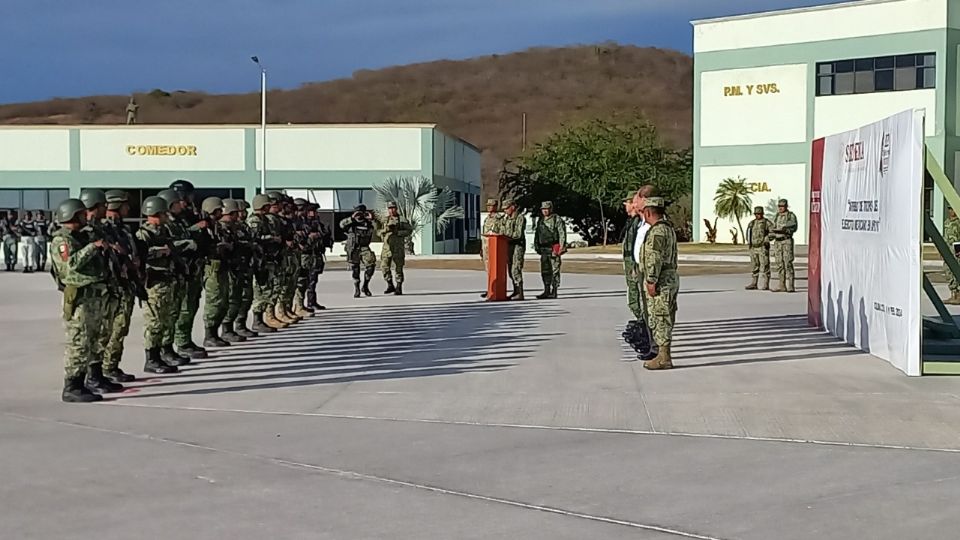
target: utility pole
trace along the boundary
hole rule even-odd
[[[250,59],[260,67],[261,75],[261,160],[260,183],[260,194],[266,193],[266,111],[266,70],[261,64],[257,56],[252,56]]]

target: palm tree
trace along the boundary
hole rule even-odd
[[[455,204],[454,193],[447,188],[438,189],[431,179],[421,176],[415,177],[392,177],[373,187],[383,205],[382,212],[386,213],[386,204],[394,201],[397,205],[398,214],[406,219],[414,230],[414,234],[406,238],[406,252],[413,254],[413,238],[421,233],[429,218],[433,218],[437,232],[443,231],[452,224],[454,220],[463,218],[465,214],[463,208]]]
[[[715,214],[719,217],[725,219],[735,218],[739,229],[741,238],[745,237],[741,221],[742,217],[750,214],[752,202],[752,191],[744,179],[739,176],[735,179],[731,178],[724,179],[716,190],[715,200]]]

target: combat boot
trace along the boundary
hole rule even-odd
[[[172,366],[182,366],[190,363],[191,359],[187,356],[181,355],[175,352],[172,344],[161,346],[160,351],[161,360],[166,364]]]
[[[794,280],[793,278],[788,278],[786,284],[786,292],[789,293],[795,293]]]
[[[313,314],[305,309],[302,305],[297,305],[293,313],[296,316],[302,318],[307,318],[312,317]]]
[[[246,341],[246,338],[240,335],[233,331],[232,325],[228,323],[221,324],[221,338],[228,343],[232,344]]]
[[[771,290],[770,289],[769,284],[770,286],[770,278],[766,276],[763,280],[763,284],[760,290],[767,291]]]
[[[263,313],[263,323],[267,326],[275,330],[286,329],[289,325],[277,318],[273,310],[269,309]]]
[[[398,282],[396,285],[396,289],[394,293],[395,295],[399,296],[403,295],[403,286],[402,282]]]
[[[522,289],[515,289],[511,295],[510,294],[509,300],[514,301],[521,301],[525,300],[524,295],[524,293]]]
[[[278,304],[274,307],[274,311],[276,319],[285,324],[289,326],[297,322],[295,319],[287,315],[287,313],[283,310],[282,306]]]
[[[359,298],[361,297],[361,293],[360,286],[359,282],[355,282],[354,298]]]
[[[550,292],[548,297],[546,298],[553,299],[557,299],[558,297],[558,289],[557,285],[552,285],[550,288]]]
[[[205,334],[203,343],[204,347],[228,347],[230,344],[222,339],[217,335],[217,329],[215,326],[205,328]]]
[[[757,290],[758,288],[758,279],[755,275],[752,279],[751,283],[749,285],[745,286],[745,290]]]
[[[84,386],[92,392],[99,394],[110,393],[115,393],[123,391],[124,387],[122,385],[109,381],[103,376],[101,364],[91,364],[87,369],[86,376],[84,380]]]
[[[136,381],[136,377],[130,374],[125,373],[118,367],[116,368],[110,369],[103,372],[104,377],[105,377],[112,382],[117,384]]]
[[[396,288],[393,281],[388,279],[387,283],[387,287],[384,291],[384,294],[391,294],[395,292]]]
[[[239,335],[245,338],[249,339],[258,337],[260,335],[256,332],[251,330],[246,327],[244,321],[234,321],[234,332]]]
[[[670,352],[670,344],[665,344],[659,348],[657,355],[653,359],[646,361],[643,365],[646,370],[668,370],[673,368],[672,360]]]
[[[65,379],[61,398],[63,402],[74,403],[86,403],[102,401],[102,396],[94,393],[87,389],[83,383],[84,377],[82,374],[74,377]]]
[[[369,288],[369,280],[365,280],[363,283],[362,289],[361,289],[364,295],[368,297],[372,297],[372,293]]]
[[[785,280],[786,279],[783,278],[779,279],[779,283],[777,288],[771,290],[771,292],[776,293],[780,293],[785,291]]]
[[[156,347],[155,348],[145,349],[145,360],[144,371],[149,373],[166,374],[176,373],[179,371],[177,367],[166,364],[161,360],[160,348]]]
[[[259,334],[270,333],[274,333],[278,330],[266,324],[264,312],[253,311],[253,322],[251,326],[252,331]]]
[[[326,307],[318,303],[315,300],[311,302],[309,307],[315,311],[319,311],[326,310]]]
[[[300,322],[303,318],[288,306],[284,305],[282,308],[284,314],[295,322]]]
[[[198,346],[189,340],[186,344],[178,346],[177,354],[192,359],[200,359],[207,358],[208,354],[206,350]]]
[[[545,284],[544,289],[544,290],[542,294],[536,296],[537,299],[545,299],[550,298],[551,292],[550,286]]]

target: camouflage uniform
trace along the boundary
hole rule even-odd
[[[85,232],[61,228],[54,235],[49,247],[53,273],[63,287],[63,318],[65,322],[66,342],[64,361],[65,378],[67,382],[82,380],[92,364],[100,362],[97,349],[101,341],[103,311],[109,292],[107,282],[111,276],[102,250],[96,247]]]
[[[548,217],[539,217],[535,230],[534,244],[541,257],[541,274],[544,285],[544,293],[537,298],[556,298],[560,283],[561,273],[561,256],[566,250],[566,224],[558,215],[552,214]],[[553,209],[551,201],[545,201],[542,205],[542,209]],[[559,244],[559,254],[555,253],[553,248]]]
[[[12,271],[16,266],[18,255],[18,239],[16,234],[17,228],[17,219],[11,215],[0,221],[0,236],[3,242],[3,250],[5,266],[7,271]]]
[[[795,292],[794,285],[794,246],[793,235],[798,229],[797,216],[791,211],[787,210],[783,212],[779,212],[775,215],[769,238],[772,240],[772,249],[774,253],[780,282],[779,287],[773,292]],[[784,198],[777,203],[785,207],[788,203]]]
[[[103,251],[106,256],[107,264],[107,275],[104,282],[108,293],[102,297],[98,313],[98,320],[100,327],[97,333],[97,340],[92,344],[94,359],[92,363],[95,367],[94,373],[102,373],[104,360],[106,360],[108,347],[112,333],[114,319],[119,309],[123,292],[119,282],[120,264],[117,255],[113,250],[108,248]],[[107,233],[102,222],[90,220],[83,231],[92,243],[98,240],[112,241]]]
[[[769,290],[770,276],[770,245],[769,236],[774,224],[768,219],[763,216],[764,208],[759,206],[754,209],[756,218],[748,224],[745,241],[749,248],[752,267],[752,282],[745,289],[750,290],[757,290],[759,276],[763,276],[762,290]]]
[[[199,226],[200,218],[189,209],[185,209],[177,215],[171,215],[168,225],[171,231],[176,233],[173,237],[177,245],[184,244],[192,240],[196,249],[190,252],[186,258],[187,273],[179,279],[183,282],[177,287],[176,310],[176,320],[173,331],[174,335],[174,340],[178,349],[183,349],[191,345],[195,348],[199,349],[192,340],[194,322],[200,306],[200,300],[204,285],[204,269],[205,265],[204,254],[208,248],[204,243],[207,237]]]
[[[398,216],[394,217],[388,216],[380,231],[380,235],[383,241],[381,253],[381,267],[384,279],[388,285],[385,294],[396,292],[402,295],[402,283],[404,282],[405,246],[406,239],[413,233],[413,228],[406,219]],[[394,284],[392,270],[392,265],[396,270],[396,288]]]
[[[634,259],[634,250],[639,226],[642,222],[642,218],[634,216],[629,219],[625,228],[625,235],[622,244],[622,252],[624,273],[627,289],[628,307],[636,320],[645,320],[642,298],[640,290],[640,283],[643,279],[641,266]]]
[[[245,335],[247,317],[253,303],[253,275],[252,262],[254,261],[256,248],[251,229],[247,222],[239,220],[233,224],[232,229],[235,245],[234,256],[231,260],[231,290],[226,320],[227,323],[233,324],[239,335]]]
[[[145,349],[159,348],[172,344],[173,328],[177,321],[177,307],[176,302],[179,296],[175,293],[181,282],[177,279],[171,255],[162,251],[171,245],[172,239],[166,226],[144,223],[136,233],[137,239],[142,243],[146,250],[147,294],[148,294],[147,309],[143,309],[144,343]]]
[[[278,263],[281,249],[280,242],[276,240],[277,234],[273,227],[272,215],[265,212],[255,212],[249,216],[247,222],[251,235],[263,254],[258,268],[255,268],[253,287],[253,296],[252,309],[256,326],[258,320],[274,330],[286,327],[286,324],[276,318],[274,307],[276,303],[275,286],[276,281],[274,276],[278,271]]]
[[[482,224],[481,239],[481,257],[484,263],[485,269],[489,270],[488,266],[489,254],[489,240],[486,235],[493,234],[499,234],[501,231],[504,214],[499,212],[495,212],[487,215]],[[487,206],[495,206],[497,201],[494,199],[487,199]]]
[[[281,215],[280,220],[285,239],[292,240],[292,244],[287,246],[285,250],[280,296],[279,300],[284,311],[289,315],[299,317],[303,315],[293,306],[297,289],[297,282],[301,267],[301,259],[302,251],[296,240],[296,233],[294,221],[289,217]]]
[[[499,221],[499,233],[509,238],[508,251],[508,267],[514,290],[511,297],[515,298],[521,295],[523,290],[523,271],[526,248],[526,216],[515,209],[513,215],[503,214]],[[504,204],[505,209],[514,205],[514,201],[506,200]]]
[[[134,236],[119,217],[112,218],[108,217],[104,222],[104,229],[111,241],[123,247],[125,253],[122,257],[122,284],[119,291],[119,300],[112,320],[108,321],[109,335],[103,363],[103,372],[109,376],[114,375],[121,379],[128,379],[120,374],[119,365],[124,351],[124,341],[129,332],[134,304],[138,290],[142,285],[138,271],[139,258]],[[115,382],[124,382],[124,380],[119,380]]]
[[[651,226],[647,233],[641,248],[641,263],[644,275],[644,293],[646,301],[648,323],[652,337],[658,348],[657,356],[643,364],[646,369],[668,369],[673,366],[670,350],[677,307],[679,284],[676,232],[671,223],[664,216]],[[661,197],[649,197],[647,201],[647,208],[664,208],[664,202]],[[651,295],[648,289],[649,283],[654,285],[656,294]]]
[[[374,222],[365,218],[356,219],[352,216],[341,220],[340,227],[347,235],[347,257],[355,287],[354,297],[359,297],[361,292],[360,277],[361,264],[364,268],[364,276],[362,290],[364,295],[371,296],[372,294],[369,290],[369,283],[374,273],[376,266],[376,256],[369,247],[373,237],[376,226]],[[366,207],[361,205],[355,208],[355,212],[366,212]]]
[[[945,220],[943,228],[943,235],[948,247],[955,252],[954,243],[960,242],[960,218],[955,215]],[[955,276],[948,266],[944,265],[944,274],[951,292],[951,297],[945,303],[953,305],[960,304],[960,287]]]

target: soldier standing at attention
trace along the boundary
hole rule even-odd
[[[172,310],[174,321],[164,325],[165,334],[162,341],[164,345],[161,349],[161,355],[165,362],[180,365],[183,358],[192,359],[208,358],[207,352],[192,341],[192,316],[189,321],[190,327],[180,330],[182,324],[186,324],[185,320],[181,323],[181,313],[189,313],[188,296],[192,293],[190,286],[198,265],[203,260],[199,250],[198,237],[191,231],[190,220],[185,214],[187,204],[182,192],[172,189],[159,191],[157,195],[167,203],[167,211],[163,226],[172,242],[173,247],[176,251],[176,260],[172,274],[168,279],[172,280]],[[176,342],[176,351],[172,348]]]
[[[748,290],[758,290],[758,277],[762,274],[764,281],[760,290],[769,290],[770,276],[770,242],[769,237],[773,224],[770,220],[764,217],[764,208],[758,205],[754,210],[755,219],[748,224],[745,241],[749,248],[752,267],[752,282],[744,288]]]
[[[120,246],[121,251],[118,255],[122,263],[122,270],[125,275],[121,276],[123,284],[119,290],[120,298],[112,321],[107,321],[110,335],[106,348],[103,364],[103,373],[106,378],[115,383],[134,382],[135,376],[124,373],[119,367],[124,349],[124,341],[128,334],[137,290],[141,290],[140,264],[134,236],[122,220],[129,215],[128,197],[126,192],[119,190],[106,191],[107,207],[107,214],[103,223],[106,234],[110,241]]]
[[[369,288],[369,283],[374,273],[376,266],[376,258],[370,247],[376,226],[372,215],[362,203],[354,208],[354,213],[349,217],[341,220],[340,227],[348,237],[345,244],[348,262],[351,270],[355,287],[354,298],[360,298],[361,291],[368,297],[373,295]],[[360,285],[360,270],[361,264],[364,268],[363,286]]]
[[[944,223],[943,230],[944,239],[956,258],[958,246],[954,245],[960,242],[960,219],[953,208],[949,206],[948,211],[948,216]],[[948,266],[944,265],[944,273],[951,295],[949,299],[945,300],[944,304],[956,305],[960,304],[960,286],[952,272]]]
[[[36,268],[42,272],[46,266],[48,249],[50,223],[48,221],[43,210],[37,210],[34,214],[34,225],[37,233],[35,239],[37,247],[36,252]]]
[[[228,268],[229,260],[232,255],[232,245],[220,220],[224,213],[224,202],[218,197],[207,197],[202,204],[203,219],[209,220],[205,230],[209,236],[209,250],[206,254],[206,263],[204,275],[204,289],[205,299],[203,316],[205,333],[203,347],[225,347],[231,344],[217,334],[225,318],[229,304],[229,283]]]
[[[172,364],[162,358],[161,349],[166,345],[172,345],[172,327],[177,321],[177,313],[179,308],[174,290],[180,283],[177,277],[174,261],[173,241],[166,226],[168,208],[166,200],[158,196],[145,198],[142,207],[142,214],[147,218],[135,235],[145,249],[146,278],[145,283],[148,297],[147,308],[143,310],[145,361],[144,372],[164,374],[179,372],[176,364],[183,364],[171,357]]]
[[[223,256],[221,261],[222,271],[225,276],[223,283],[222,295],[224,300],[223,315],[220,326],[220,338],[228,343],[244,342],[247,338],[234,331],[234,322],[237,318],[243,294],[240,273],[241,266],[245,264],[243,258],[243,251],[238,231],[241,207],[238,201],[233,199],[224,199],[223,203],[222,216],[217,224],[222,240],[230,244],[231,248]]]
[[[254,338],[259,336],[258,332],[252,330],[246,327],[247,320],[253,301],[253,269],[261,258],[247,221],[249,205],[245,200],[236,200],[239,209],[238,218],[234,225],[235,245],[234,269],[236,281],[236,290],[231,289],[231,298],[227,316],[227,323],[232,325],[235,334],[246,338]]]
[[[513,287],[513,291],[509,298],[511,300],[524,300],[523,270],[526,247],[526,218],[522,213],[518,212],[516,202],[508,198],[503,200],[505,213],[500,219],[498,232],[509,238],[508,251],[508,267]]]
[[[295,258],[293,250],[294,238],[293,230],[289,223],[283,216],[284,195],[276,190],[267,194],[271,201],[270,211],[267,216],[270,220],[271,228],[282,240],[279,253],[279,257],[275,273],[269,277],[274,281],[272,288],[274,299],[273,310],[277,319],[290,326],[300,321],[299,317],[289,311],[289,307],[285,305],[285,300],[289,279],[294,270],[293,266]]]
[[[637,253],[644,239],[638,237],[639,230],[644,221],[636,203],[637,193],[632,193],[622,201],[629,219],[626,225],[622,245],[623,268],[627,290],[628,307],[633,315],[635,320],[629,322],[624,333],[625,338],[633,332],[638,322],[644,320],[644,314],[642,309],[641,294],[639,282],[642,278]]]
[[[252,309],[254,322],[252,329],[259,333],[271,333],[289,326],[276,318],[274,307],[274,273],[276,273],[282,242],[280,238],[273,229],[269,212],[272,204],[268,195],[264,194],[259,194],[254,197],[252,206],[253,212],[248,218],[247,222],[252,239],[257,244],[262,255],[258,266],[254,268],[253,297]]]
[[[485,270],[489,272],[489,240],[486,235],[493,234],[499,234],[503,215],[498,212],[498,201],[493,198],[488,198],[486,202],[487,215],[482,224],[481,239],[481,257],[484,263]],[[480,296],[485,299],[488,293],[484,291]]]
[[[54,234],[50,246],[52,271],[63,294],[63,318],[65,322],[66,338],[64,361],[64,385],[61,401],[79,403],[101,401],[102,397],[85,387],[85,377],[94,356],[93,348],[98,339],[97,334],[102,326],[99,319],[102,300],[108,293],[105,281],[108,276],[107,263],[102,251],[106,246],[103,240],[92,241],[81,231],[86,221],[86,206],[78,199],[68,199],[59,205],[56,216],[62,227]]]
[[[202,220],[196,211],[193,184],[183,179],[172,182],[170,188],[180,194],[182,202],[179,206],[178,212],[170,211],[170,222],[176,226],[177,232],[174,236],[175,246],[186,244],[188,240],[193,240],[195,248],[186,252],[184,261],[186,269],[183,279],[184,283],[179,306],[177,310],[174,339],[178,351],[193,358],[206,358],[206,350],[193,342],[193,326],[199,309],[204,283],[205,254],[211,249],[206,243],[210,237],[202,230],[208,226],[207,220]]]
[[[794,285],[794,247],[793,234],[798,230],[798,223],[796,215],[788,209],[788,201],[782,198],[778,202],[778,212],[774,218],[770,236],[777,265],[777,270],[780,282],[778,288],[772,292],[786,292],[791,293],[795,292]]]
[[[295,301],[302,260],[303,245],[299,242],[297,226],[297,215],[294,200],[290,197],[284,194],[280,218],[288,239],[287,265],[288,271],[284,274],[283,293],[281,297],[281,302],[283,309],[287,316],[298,321],[313,315],[305,310],[302,303],[298,306]]]
[[[105,251],[107,258],[107,277],[104,282],[107,288],[107,294],[103,296],[98,318],[101,327],[97,333],[98,340],[93,345],[94,359],[88,368],[85,385],[91,390],[99,393],[120,392],[124,387],[103,377],[103,363],[106,359],[108,346],[112,332],[112,323],[119,307],[122,290],[120,285],[121,269],[117,252],[120,248],[112,243],[106,232],[103,221],[106,216],[106,194],[100,189],[89,189],[81,192],[80,199],[87,208],[86,224],[82,231],[93,241],[104,240]]]
[[[544,292],[536,297],[539,299],[556,298],[560,283],[561,271],[561,257],[566,251],[566,224],[560,217],[554,214],[552,202],[544,201],[541,206],[542,218],[539,219],[535,228],[535,234],[534,243],[541,257],[541,273],[544,284]]]
[[[676,234],[673,225],[666,219],[664,198],[658,197],[651,197],[646,199],[644,210],[645,221],[651,225],[641,246],[641,263],[643,267],[645,296],[648,320],[652,336],[658,348],[657,356],[643,364],[647,370],[663,370],[672,368],[671,344],[677,306],[679,283]]]
[[[18,247],[17,228],[17,218],[15,210],[9,210],[4,218],[0,222],[0,237],[2,235],[4,260],[7,272],[13,271],[17,263],[17,251]]]
[[[397,203],[392,201],[387,204],[388,215],[381,229],[380,234],[382,240],[381,265],[383,277],[387,284],[384,294],[391,294],[402,295],[403,291],[406,239],[413,233],[413,229],[407,220],[399,215]],[[391,272],[391,265],[396,267],[396,284],[395,286]]]
[[[296,268],[296,274],[294,278],[294,288],[292,301],[294,314],[303,317],[312,317],[315,312],[313,308],[306,305],[311,272],[317,265],[317,253],[315,248],[319,235],[313,228],[312,219],[307,217],[311,204],[303,198],[297,198],[292,201],[296,209],[291,221],[295,234],[295,244],[297,248],[296,254],[298,258]]]
[[[23,273],[31,273],[35,272],[38,257],[36,252],[37,248],[36,237],[38,232],[36,229],[32,212],[27,211],[18,223],[19,248],[19,252],[23,269]]]
[[[325,311],[326,307],[318,303],[316,289],[319,275],[323,273],[325,265],[325,252],[328,247],[332,247],[332,237],[329,231],[320,220],[317,214],[318,205],[310,204],[307,209],[306,217],[309,229],[309,244],[314,252],[315,264],[308,269],[308,279],[306,295],[308,309]]]

